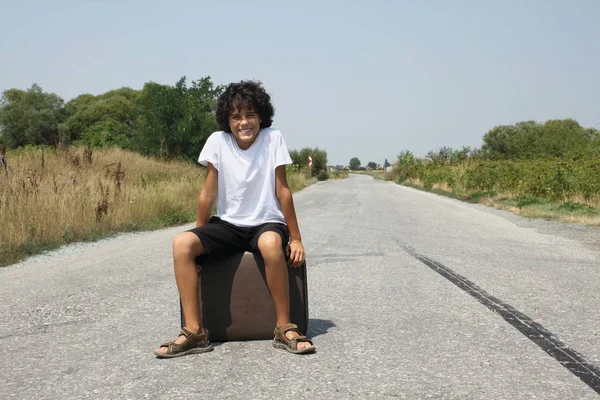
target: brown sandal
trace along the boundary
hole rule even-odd
[[[314,346],[312,341],[305,336],[303,336],[296,325],[291,323],[278,328],[275,328],[274,333],[275,336],[273,341],[273,345],[275,348],[284,349],[291,353],[298,354],[302,354],[311,353],[316,351],[316,347]],[[294,331],[302,336],[291,339],[288,339],[285,335],[289,331]],[[301,342],[308,342],[311,346],[302,349],[298,349],[297,344]]]
[[[205,329],[201,332],[195,333],[184,327],[181,331],[179,336],[185,336],[186,340],[182,343],[176,343],[172,341],[162,344],[160,348],[167,347],[167,353],[160,353],[157,351],[152,352],[158,358],[172,358],[192,354],[207,352],[214,350],[214,348],[209,341],[209,332]]]

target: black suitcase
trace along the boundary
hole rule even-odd
[[[210,341],[263,340],[272,339],[276,321],[274,305],[266,283],[265,268],[262,258],[259,253],[244,252],[217,259],[209,259],[202,264],[202,269],[199,274],[200,282],[199,286],[200,308],[202,312],[203,326],[210,331]],[[308,328],[308,313],[307,290],[306,263],[299,267],[288,267],[290,302],[290,311],[292,323],[296,324],[305,336]],[[181,309],[181,327],[185,325],[183,313]]]

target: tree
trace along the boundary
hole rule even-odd
[[[117,147],[126,148],[130,147],[130,129],[122,124],[112,119],[106,119],[106,120],[98,122],[93,125],[80,134],[76,144],[94,147]]]
[[[369,168],[373,170],[376,170],[377,168],[377,164],[375,162],[371,161],[367,164],[367,168]]]
[[[300,150],[299,154],[301,161],[301,165],[304,166],[308,166],[309,164],[309,156],[311,156],[312,158],[313,153],[313,149],[308,147],[305,147]]]
[[[327,171],[327,155],[326,151],[322,150],[318,148],[313,149],[312,154],[312,175],[317,176],[320,171]]]
[[[501,159],[511,157],[513,152],[512,147],[514,147],[512,144],[513,139],[517,134],[518,130],[515,126],[507,125],[499,125],[501,126],[496,126],[487,132],[483,137],[482,151],[488,158],[495,159]]]
[[[384,169],[387,169],[390,165],[387,159],[387,157],[384,162]]]
[[[74,143],[99,147],[112,146],[129,147],[133,132],[137,99],[142,92],[127,88],[116,89],[102,95],[96,96],[87,94],[79,96],[67,103],[65,108],[66,120],[60,127],[61,139],[64,143]]]
[[[361,164],[360,160],[356,157],[355,157],[351,159],[349,163],[350,170],[357,170],[360,168]]]
[[[594,128],[589,128],[585,130],[585,135],[588,140],[589,140],[590,144],[590,154],[594,156],[600,156],[600,130],[598,130]]]
[[[301,151],[295,150],[290,150],[290,156],[294,165],[296,165],[299,167],[308,167],[309,163],[308,157],[312,155],[314,151],[312,148],[306,147],[299,150]]]
[[[548,120],[543,125],[543,135],[532,140],[538,150],[537,156],[552,157],[564,157],[577,158],[582,157],[589,153],[591,142],[586,136],[586,130],[580,126],[578,122],[572,119],[566,119],[562,120]]]
[[[292,163],[297,166],[302,168],[303,164],[300,156],[300,152],[297,150],[292,150],[290,151],[289,152],[291,160],[292,158]]]
[[[3,92],[0,102],[0,140],[10,148],[29,145],[57,144],[59,136],[59,124],[62,120],[63,116],[64,103],[63,99],[53,93],[44,92],[39,85],[33,84],[31,88],[26,91],[15,89],[9,89]]]
[[[189,88],[186,83],[186,78],[182,77],[174,86],[163,85],[152,82],[146,83],[137,104],[136,136],[134,138],[134,147],[144,154],[172,158],[180,157],[186,159],[195,160],[209,135],[218,128],[214,113],[217,98],[223,89],[219,86],[214,86],[209,77],[203,78],[197,81],[192,81]]]
[[[308,167],[308,157],[311,156],[312,158],[312,163],[311,172],[312,176],[316,176],[321,171],[327,171],[327,152],[318,148],[313,148],[305,147],[299,151],[297,150],[290,150],[290,156],[294,164],[301,168]]]
[[[542,124],[532,121],[519,122],[514,125],[502,126],[496,126],[485,134],[483,138],[484,143],[481,150],[482,154],[491,159],[510,159],[515,158],[520,159],[554,157],[561,157],[578,158],[593,154],[595,150],[594,142],[591,138],[590,131],[583,128],[574,119],[565,119],[563,120],[549,120]]]

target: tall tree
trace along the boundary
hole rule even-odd
[[[170,158],[182,157],[186,159],[195,160],[209,135],[218,128],[214,114],[216,99],[223,89],[219,86],[215,87],[209,77],[191,82],[191,86],[187,86],[184,76],[173,86],[163,85],[152,82],[146,84],[138,101],[138,127],[135,139],[135,146],[141,153]]]
[[[313,163],[312,172],[312,176],[317,176],[320,171],[327,171],[327,155],[326,151],[322,150],[318,148],[313,149],[312,154],[312,165]]]
[[[361,164],[360,160],[356,157],[354,157],[350,160],[349,164],[350,170],[358,170],[359,167],[360,169]]]

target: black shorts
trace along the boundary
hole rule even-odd
[[[288,228],[285,224],[279,223],[267,223],[252,227],[240,227],[222,220],[216,216],[212,216],[207,224],[187,231],[194,233],[200,240],[207,254],[200,257],[197,262],[202,261],[206,256],[215,257],[219,257],[243,251],[258,252],[258,240],[262,233],[269,231],[277,232],[281,237],[282,241],[282,249],[286,257],[285,251],[289,241],[289,233]]]

